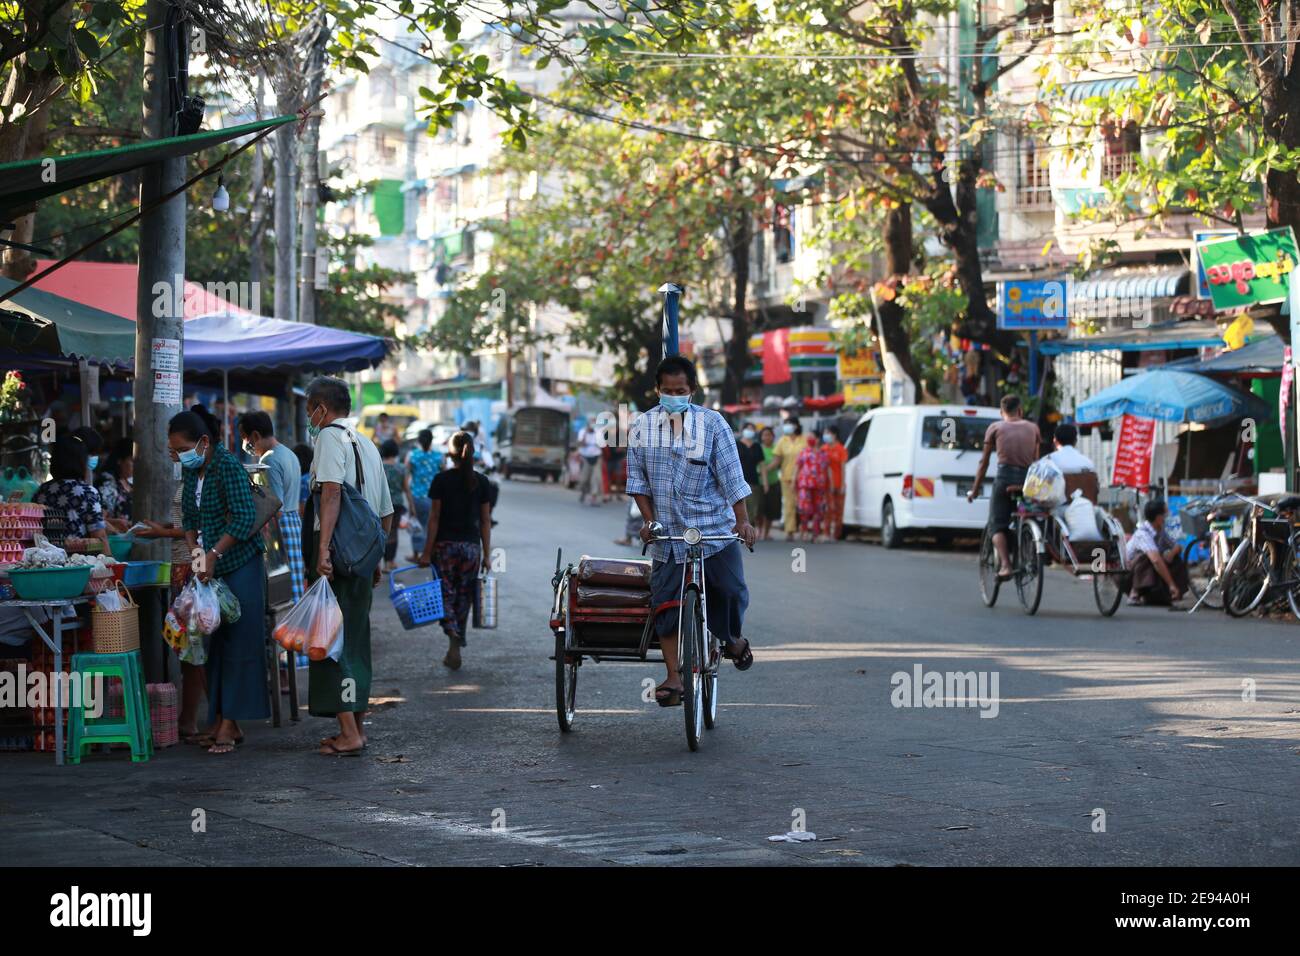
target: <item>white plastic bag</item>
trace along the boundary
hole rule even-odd
[[[1023,488],[1024,498],[1044,506],[1054,506],[1065,502],[1065,480],[1064,475],[1058,466],[1048,458],[1041,458],[1029,466]]]
[[[326,659],[340,660],[343,643],[343,619],[342,612],[327,578],[317,579],[273,631],[274,638],[285,649],[300,653],[306,652],[310,660],[319,661]]]
[[[1064,509],[1063,519],[1069,530],[1069,536],[1072,541],[1084,541],[1099,540],[1103,536],[1099,533],[1094,505],[1080,490],[1076,488],[1069,503]]]
[[[204,635],[209,635],[216,631],[221,624],[222,614],[218,595],[212,584],[193,578],[190,583],[194,586],[193,599],[190,611],[191,629],[196,629]]]

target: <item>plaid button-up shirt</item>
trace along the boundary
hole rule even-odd
[[[231,453],[222,445],[216,445],[204,475],[201,503],[195,501],[199,470],[184,470],[182,490],[182,525],[185,531],[197,530],[201,533],[203,547],[208,550],[217,545],[223,535],[229,533],[238,542],[221,555],[213,572],[219,576],[227,575],[264,550],[262,535],[253,533],[256,516],[248,474]]]
[[[659,405],[640,415],[629,429],[628,440],[626,493],[648,495],[654,503],[655,516],[670,535],[679,535],[688,527],[698,528],[704,536],[731,534],[735,521],[732,505],[750,495],[750,486],[745,482],[733,432],[718,412],[692,404],[682,416],[681,433],[671,431],[669,414]],[[684,563],[686,546],[682,541],[655,544],[652,548],[654,560]],[[703,542],[702,549],[706,557],[726,547],[728,542]]]

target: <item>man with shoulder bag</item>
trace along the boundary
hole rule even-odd
[[[320,375],[308,385],[305,399],[309,430],[315,445],[310,474],[311,495],[304,518],[304,552],[309,578],[328,577],[343,614],[343,647],[340,659],[310,662],[309,711],[312,715],[338,718],[339,734],[321,740],[320,754],[331,756],[356,756],[366,745],[361,716],[368,708],[372,669],[369,615],[387,534],[394,517],[394,508],[379,452],[371,440],[355,431],[350,420],[351,398],[347,384],[339,379]]]

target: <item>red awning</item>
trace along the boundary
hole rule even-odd
[[[35,283],[34,288],[55,294],[85,305],[130,319],[136,320],[136,308],[138,267],[136,263],[115,263],[72,261]],[[224,312],[251,314],[250,310],[230,302],[198,283],[186,280],[184,284],[184,317],[188,319],[208,314]],[[49,267],[55,260],[37,260],[38,270]]]
[[[845,402],[845,398],[841,393],[828,396],[820,397],[810,397],[803,399],[803,403],[806,408],[816,411],[832,410],[843,406]]]

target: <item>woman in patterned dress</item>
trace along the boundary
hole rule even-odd
[[[489,481],[473,469],[474,443],[472,436],[465,432],[459,432],[451,437],[449,456],[455,467],[436,475],[429,490],[431,505],[427,539],[418,563],[425,568],[436,560],[442,583],[445,616],[440,623],[449,640],[449,649],[443,663],[452,670],[461,667],[461,650],[466,644],[465,633],[476,592],[479,570],[489,567],[492,495]]]
[[[797,506],[802,539],[806,541],[820,541],[829,531],[831,479],[829,459],[817,436],[810,433],[807,439],[807,447],[799,453],[797,460],[796,488],[798,500]]]
[[[57,440],[52,448],[50,469],[52,478],[40,486],[33,497],[33,503],[45,505],[49,514],[63,519],[65,538],[62,545],[67,552],[96,553],[105,554],[109,552],[105,518],[99,493],[86,479],[88,459],[86,445],[75,437],[69,436]]]

